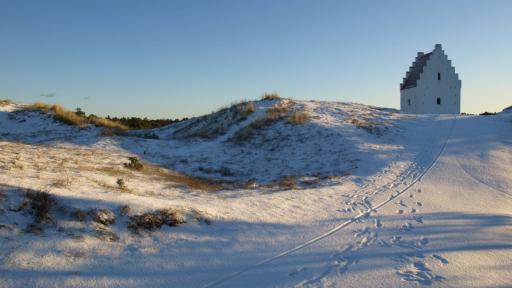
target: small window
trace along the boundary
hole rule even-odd
[[[441,103],[441,98],[437,98],[437,104],[440,105]]]
[[[407,101],[409,107],[411,104],[411,100],[409,99]]]
[[[438,72],[438,80],[441,80],[441,74],[442,73]]]

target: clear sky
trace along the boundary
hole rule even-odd
[[[436,43],[441,43],[462,79],[462,112],[498,111],[512,104],[512,1],[376,1],[307,1],[289,0],[176,1],[82,0],[48,1],[0,0],[0,97],[26,103],[37,101],[59,103],[70,109],[80,107],[87,112],[100,115],[164,117],[169,118],[200,115],[237,100],[257,98],[266,91],[276,91],[286,98],[345,101],[399,108],[399,84],[418,51],[431,51]]]

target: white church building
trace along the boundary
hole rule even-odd
[[[402,82],[400,85],[400,108],[402,112],[409,113],[456,114],[460,114],[461,94],[461,81],[447,56],[442,48],[441,44],[436,44],[434,50],[429,53],[418,52],[417,56]]]

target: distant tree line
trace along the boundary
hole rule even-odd
[[[136,130],[139,129],[147,129],[158,128],[164,126],[186,120],[189,118],[177,119],[149,119],[146,117],[142,118],[138,117],[113,117],[107,116],[106,119],[115,122],[122,124],[126,126],[130,129]],[[88,115],[80,108],[76,108],[75,114],[78,116],[91,119],[92,118],[97,118],[97,116],[93,114]]]

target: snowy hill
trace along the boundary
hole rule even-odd
[[[409,115],[392,110],[350,103],[274,99],[239,103],[211,114],[148,131],[133,131],[124,136],[105,137],[102,128],[89,125],[84,129],[59,123],[45,113],[24,110],[22,105],[7,103],[0,105],[0,241],[2,248],[0,255],[0,287],[48,286],[193,287],[504,287],[512,283],[511,225],[512,221],[512,114],[504,113],[493,116]]]

